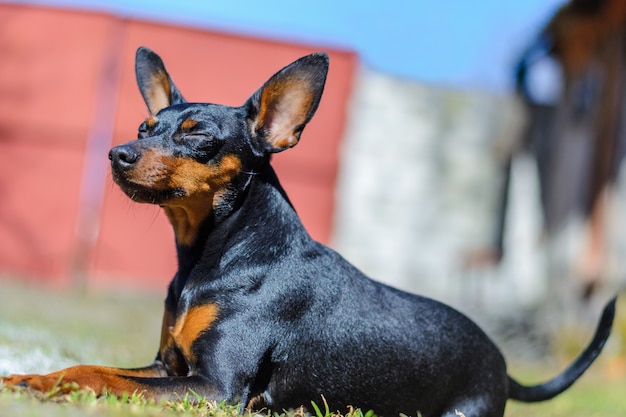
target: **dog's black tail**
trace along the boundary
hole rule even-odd
[[[551,399],[571,386],[587,369],[601,352],[610,334],[615,312],[616,295],[605,307],[594,336],[591,342],[583,352],[576,358],[574,362],[559,375],[553,379],[543,384],[529,387],[523,386],[509,377],[509,398],[520,401],[527,402],[537,402]]]

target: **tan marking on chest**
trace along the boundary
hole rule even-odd
[[[195,356],[192,352],[192,346],[201,334],[210,329],[212,325],[218,317],[218,308],[217,304],[212,303],[194,307],[190,309],[177,319],[175,324],[170,331],[172,337],[189,364],[195,360]]]
[[[190,246],[194,243],[201,223],[206,219],[219,202],[224,190],[230,181],[240,172],[241,162],[237,156],[227,154],[217,165],[208,165],[197,162],[191,159],[180,159],[167,162],[171,172],[164,188],[179,188],[185,190],[187,196],[171,200],[162,205],[175,231],[177,243]]]
[[[170,349],[174,347],[174,341],[171,335],[170,330],[174,327],[175,323],[175,318],[173,313],[169,310],[165,309],[162,322],[161,334],[160,343],[160,352],[162,356],[165,356],[165,353]]]

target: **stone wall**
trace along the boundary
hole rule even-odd
[[[524,123],[524,108],[515,98],[472,91],[460,91],[403,80],[363,69],[357,78],[345,142],[342,149],[333,242],[333,247],[373,278],[395,286],[442,300],[484,321],[494,317],[520,316],[520,312],[536,311],[556,289],[566,299],[573,297],[570,282],[571,268],[580,249],[584,228],[580,220],[573,219],[564,231],[548,243],[543,239],[536,167],[532,158],[522,155],[514,159],[505,241],[506,255],[500,264],[472,267],[466,262],[470,254],[488,247],[493,239],[502,184],[504,155],[515,147]],[[612,232],[609,245],[615,279],[619,280],[626,230],[615,211],[625,205],[624,191],[618,188],[611,209]]]

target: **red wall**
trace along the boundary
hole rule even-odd
[[[133,203],[119,191],[110,178],[107,153],[110,146],[136,138],[136,127],[148,115],[134,80],[134,56],[137,46],[146,45],[161,55],[172,77],[187,100],[240,105],[272,74],[300,56],[319,50],[326,50],[330,55],[331,67],[324,95],[317,113],[297,147],[274,157],[274,164],[283,183],[310,233],[318,240],[327,242],[331,229],[339,144],[342,136],[356,59],[354,53],[283,42],[277,42],[118,18],[110,15],[14,5],[0,4],[0,206],[0,273],[9,276],[23,276],[61,284],[77,279],[90,286],[126,284],[165,286],[175,271],[175,257],[173,235],[165,217],[157,207]]]

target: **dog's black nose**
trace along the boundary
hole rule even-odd
[[[130,146],[126,145],[121,145],[111,149],[109,153],[109,158],[111,161],[112,166],[122,169],[128,169],[132,167],[140,158],[140,154],[136,151]]]

